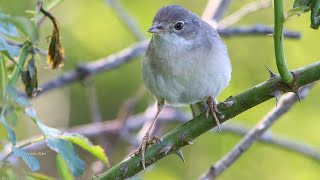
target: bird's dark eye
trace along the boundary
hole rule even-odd
[[[184,24],[184,23],[180,21],[176,23],[174,27],[176,30],[181,30],[183,28]]]

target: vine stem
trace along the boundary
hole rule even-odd
[[[278,70],[283,81],[289,84],[293,82],[294,78],[290,71],[288,69],[286,62],[284,50],[283,25],[285,20],[283,12],[283,0],[275,0],[274,3],[274,32],[273,36],[274,40],[274,46],[276,62]]]
[[[5,99],[6,95],[7,83],[7,73],[5,61],[2,54],[0,54],[0,66],[1,76],[2,92],[2,99]]]
[[[9,81],[9,85],[12,86],[14,86],[16,83],[22,70],[22,68],[23,68],[27,58],[28,54],[28,52],[30,45],[29,43],[26,43],[23,47],[19,56],[19,59],[18,64],[14,67],[11,77]]]
[[[26,142],[18,147],[19,148],[23,148],[32,144],[34,144],[38,142],[42,141],[46,138],[43,136],[39,137],[39,138]],[[3,162],[13,154],[13,151],[12,151],[6,155],[0,162]]]

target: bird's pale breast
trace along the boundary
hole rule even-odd
[[[154,37],[151,41],[146,55],[143,61],[142,65],[143,79],[147,88],[156,98],[160,100],[164,99],[169,104],[174,105],[189,104],[201,101],[210,96],[217,97],[222,90],[228,85],[231,77],[231,66],[227,52],[223,42],[213,44],[209,50],[207,48],[192,46],[186,42],[181,42],[182,39],[173,41],[171,40],[178,37],[169,37],[158,39]]]

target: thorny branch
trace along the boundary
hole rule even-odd
[[[208,172],[200,179],[205,180],[214,179],[220,175],[229,167],[256,141],[261,137],[264,133],[269,128],[284,114],[288,112],[295,103],[299,100],[295,94],[288,94],[283,96],[280,101],[278,107],[274,107],[253,129],[246,133],[243,139],[226,155],[208,170]],[[301,88],[299,95],[301,99],[305,98],[313,84],[309,84]]]
[[[127,129],[128,133],[124,136],[120,137],[132,143],[131,134],[132,133],[140,129],[151,117],[156,109],[156,106],[151,106],[143,113],[141,113],[127,117],[127,119],[124,124],[117,119],[111,120],[107,120],[102,122],[96,123],[91,123],[77,126],[66,129],[60,128],[66,132],[70,132],[77,133],[81,134],[89,138],[95,138],[101,136],[111,137],[119,135],[123,128]],[[316,160],[320,160],[320,151],[313,147],[308,144],[303,143],[299,142],[274,134],[270,132],[266,132],[260,138],[259,136],[259,141],[292,151],[311,158]],[[159,124],[178,123],[183,123],[187,122],[190,118],[188,115],[176,109],[165,107],[161,115],[159,120]],[[223,129],[222,133],[229,133],[242,136],[249,132],[249,128],[241,124],[235,123],[223,123]],[[36,152],[42,149],[46,148],[46,144],[43,140],[42,142],[35,143],[25,147],[24,150],[27,150],[29,152]],[[3,159],[3,157],[11,152],[11,144],[7,144],[4,148],[0,155],[0,159]],[[42,135],[37,135],[18,142],[16,143],[19,145],[24,144],[27,142],[33,142],[33,140],[38,139]],[[132,146],[135,146],[136,141]]]
[[[297,92],[300,87],[320,79],[320,62],[293,71],[297,78],[293,84],[289,85],[282,81],[279,75],[273,76],[268,80],[248,90],[226,100],[228,103],[233,102],[234,104],[230,107],[226,109],[223,108],[223,104],[219,104],[218,107],[222,115],[219,121],[224,122],[233,117],[246,111],[251,108],[272,98],[274,93],[280,91],[284,93],[290,91]],[[145,156],[146,162],[146,167],[152,164],[171,153],[180,153],[181,148],[192,143],[191,142],[199,136],[209,130],[216,125],[211,119],[207,119],[204,112],[202,114],[182,125],[174,129],[162,137],[162,141],[149,146]],[[142,170],[142,167],[140,163],[142,157],[138,156],[135,156],[125,159],[121,162],[102,174],[96,177],[99,179],[121,179],[132,176]],[[122,171],[123,167],[127,168],[125,172]]]

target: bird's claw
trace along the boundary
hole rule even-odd
[[[218,109],[217,107],[217,103],[215,99],[213,97],[209,97],[207,101],[207,103],[209,107],[206,112],[206,116],[208,119],[211,111],[212,116],[213,114],[214,120],[215,120],[218,127],[219,131],[221,131],[221,124],[216,114],[218,113],[221,114]]]
[[[149,145],[161,142],[161,140],[155,136],[153,136],[149,141],[149,133],[146,133],[142,140],[141,144],[139,146],[133,153],[135,155],[137,155],[141,153],[141,163],[144,170],[146,169],[146,165],[145,154],[146,150]]]

